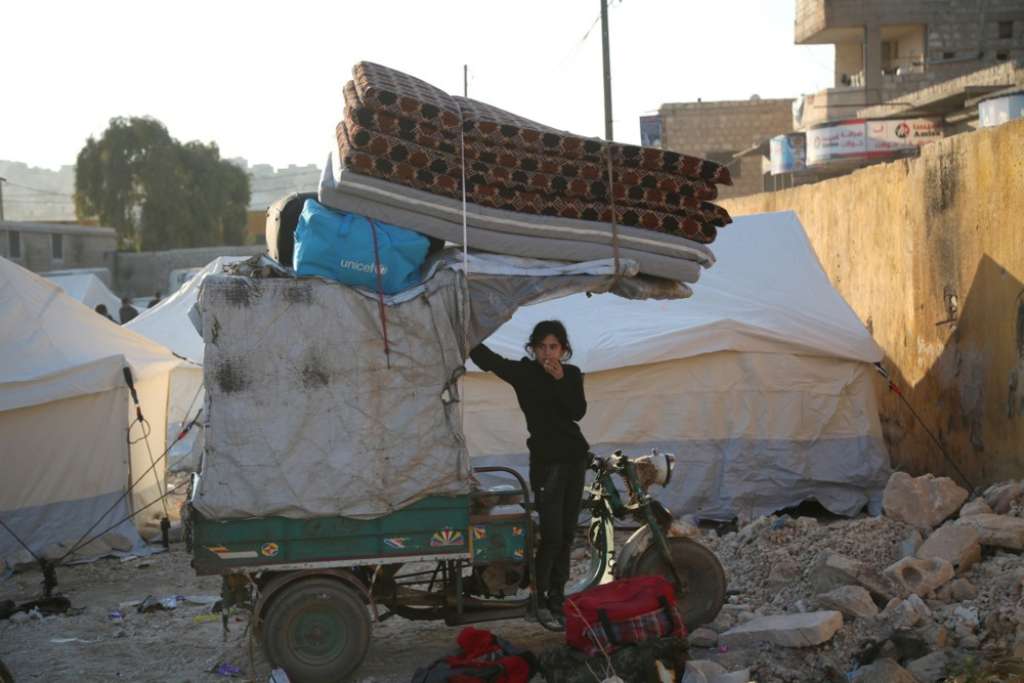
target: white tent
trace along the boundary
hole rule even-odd
[[[159,465],[143,478],[145,472],[164,450],[169,373],[181,363],[169,350],[102,317],[64,293],[60,287],[0,257],[0,428],[0,466],[0,519],[35,552],[58,557],[97,521],[99,532],[156,500],[163,487],[163,469]],[[19,562],[28,558],[17,541],[0,527],[0,559]],[[133,423],[136,413],[123,370],[131,372],[144,417],[153,427],[147,441],[142,438],[146,426]],[[134,519],[139,528],[162,511],[159,502]],[[139,539],[130,522],[116,528],[130,545]],[[140,480],[127,498],[123,496],[132,480]],[[102,543],[88,549],[102,549]]]
[[[172,374],[167,424],[168,443],[172,443],[184,424],[193,419],[204,401],[202,364],[204,355],[203,340],[189,319],[189,312],[195,304],[200,286],[208,275],[222,272],[224,265],[242,260],[246,257],[228,257],[216,258],[189,279],[173,294],[127,323],[125,327],[169,348],[176,354],[193,363],[180,365]],[[180,442],[174,443],[168,455],[168,467],[173,471],[196,469],[203,446],[203,431],[199,428],[191,430]]]
[[[583,369],[589,409],[581,425],[596,454],[619,448],[638,455],[654,447],[677,455],[677,473],[660,498],[676,512],[714,519],[763,514],[814,498],[835,513],[854,514],[866,504],[876,510],[888,475],[889,462],[877,412],[872,365],[884,356],[856,315],[828,281],[795,214],[788,212],[742,217],[721,231],[714,247],[717,263],[702,276],[689,300],[632,302],[610,295],[576,295],[523,308],[486,343],[505,357],[519,358],[534,323],[544,319],[560,319],[566,324],[574,351],[572,362]],[[486,461],[525,464],[525,425],[511,389],[493,375],[474,371],[465,378],[466,432],[470,452]]]
[[[96,274],[88,272],[57,272],[43,274],[45,278],[58,285],[69,295],[91,309],[95,309],[97,305],[103,304],[114,321],[120,321],[119,312],[121,303],[117,296],[111,291]]]

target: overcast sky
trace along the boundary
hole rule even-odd
[[[0,158],[51,168],[73,163],[87,136],[101,134],[111,116],[148,115],[160,119],[180,140],[216,141],[223,156],[280,166],[323,162],[341,112],[341,90],[355,62],[365,59],[403,70],[455,94],[462,92],[462,64],[469,64],[469,95],[540,122],[586,135],[604,135],[599,0],[354,0],[270,2],[221,0],[154,2],[31,1],[6,3],[3,10],[3,82],[0,100]],[[703,100],[790,97],[832,86],[832,47],[793,46],[794,0],[612,0],[610,12],[615,139],[639,142],[638,115],[655,111],[661,103]]]

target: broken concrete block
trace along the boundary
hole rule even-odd
[[[891,582],[868,565],[836,553],[831,553],[824,557],[811,569],[809,578],[812,585],[818,593],[825,593],[837,587],[845,585],[859,585],[865,588],[877,599],[884,601],[891,599],[897,592]]]
[[[971,600],[977,597],[978,593],[978,589],[967,579],[959,578],[952,581],[949,585],[951,599],[956,602],[962,602],[966,600]]]
[[[908,557],[915,556],[918,549],[924,541],[919,531],[912,529],[900,544],[900,557]]]
[[[942,680],[946,677],[946,670],[950,663],[950,659],[948,655],[941,651],[937,651],[929,654],[909,662],[906,668],[918,683],[936,683]]]
[[[931,529],[959,510],[968,497],[968,492],[959,486],[951,479],[944,477],[937,478],[930,474],[915,478],[904,472],[892,473],[883,495],[883,510],[888,517],[902,521],[920,529]]]
[[[769,588],[777,589],[791,584],[800,578],[802,572],[802,568],[796,561],[789,558],[785,558],[773,564],[769,572],[766,583]]]
[[[726,669],[718,663],[708,660],[690,660],[686,662],[684,675],[681,683],[709,683],[714,676],[720,675],[726,673]]]
[[[962,518],[980,514],[991,514],[993,509],[981,498],[979,498],[964,504],[960,511],[959,516]]]
[[[709,628],[698,628],[691,633],[688,638],[689,644],[694,647],[707,648],[715,647],[718,641],[718,633]]]
[[[884,570],[883,574],[898,588],[903,596],[907,596],[911,594],[927,595],[952,579],[955,574],[952,564],[946,560],[939,558],[924,559],[914,558],[903,558]]]
[[[838,610],[848,617],[865,618],[877,615],[879,611],[877,606],[866,589],[860,586],[841,586],[830,591],[819,595],[815,598],[816,604],[825,609]]]
[[[891,659],[879,659],[871,664],[857,669],[851,677],[851,683],[918,683],[913,675]]]
[[[981,547],[977,530],[972,527],[958,524],[948,523],[932,533],[917,551],[916,556],[921,559],[941,558],[951,563],[958,574],[967,570],[981,559]]]
[[[910,629],[919,624],[925,619],[931,615],[931,611],[919,596],[912,594],[905,600],[890,603],[882,613],[883,618],[887,619],[895,629],[901,631]]]
[[[750,673],[749,669],[743,669],[741,670],[719,674],[708,678],[708,683],[750,683]]]
[[[1024,496],[1024,491],[1022,491],[1022,482],[1018,482],[1013,480],[991,485],[982,495],[983,499],[991,508],[993,513],[998,514],[1007,514],[1010,510],[1013,504]]]
[[[830,640],[843,624],[842,612],[836,611],[818,611],[801,614],[789,614],[761,617],[727,631],[719,635],[719,644],[732,648],[762,642],[787,647],[805,647],[817,645]]]
[[[979,514],[959,519],[957,524],[973,527],[978,532],[981,545],[999,547],[1015,550],[1024,550],[1024,518],[993,514]]]

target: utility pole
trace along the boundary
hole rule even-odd
[[[608,10],[608,0],[600,0],[601,6],[601,16],[602,38],[604,96],[605,126],[605,137],[610,142],[613,138],[612,103],[610,62],[609,39]]]
[[[463,68],[464,76],[464,97],[468,99],[468,65],[464,64],[464,70]]]
[[[6,182],[6,178],[0,177],[0,221],[4,221],[3,191],[3,183]]]

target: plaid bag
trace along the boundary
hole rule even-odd
[[[685,638],[686,628],[676,605],[676,598],[672,585],[662,577],[651,576],[622,579],[596,587],[567,599],[564,606],[567,644],[591,656],[602,652],[611,653],[622,645],[667,637]]]

